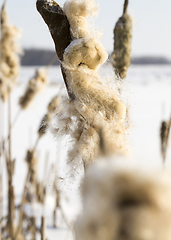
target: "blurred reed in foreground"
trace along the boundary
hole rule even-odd
[[[83,200],[83,212],[76,222],[75,226],[77,238],[75,239],[84,240],[112,240],[135,240],[139,239],[144,240],[171,240],[171,179],[170,174],[160,171],[148,170],[138,167],[132,167],[130,163],[126,163],[125,160],[118,159],[121,162],[116,162],[116,155],[113,160],[105,159],[90,167],[89,168],[84,179],[82,190]]]

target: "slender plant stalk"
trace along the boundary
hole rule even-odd
[[[38,137],[35,143],[33,150],[35,151],[38,145],[40,138],[38,134]]]
[[[32,236],[31,240],[36,240],[36,221],[35,217],[32,217]]]
[[[3,137],[2,133],[3,125],[2,127],[3,123],[3,108],[1,98],[0,100],[0,219],[4,218],[3,217],[3,176],[2,172],[3,158]],[[2,227],[1,222],[0,223],[0,240],[1,238]]]
[[[46,224],[46,220],[44,216],[42,216],[41,219],[41,240],[46,240],[45,234]]]
[[[13,173],[12,169],[11,152],[11,97],[9,94],[8,107],[8,123],[9,137],[8,154],[8,216],[9,230],[9,234],[12,240],[15,239],[13,237],[14,232],[13,225],[13,212],[14,210],[13,201],[14,203],[13,199],[14,195],[13,194],[13,188],[12,184],[13,180],[12,171]]]
[[[0,172],[0,219],[4,218],[3,217],[3,196],[2,181],[2,175]],[[0,240],[1,240],[2,225],[0,221]]]
[[[19,221],[17,230],[15,236],[14,240],[17,240],[18,238],[19,233],[22,231],[23,214],[23,205],[24,207],[26,193],[27,185],[30,175],[31,170],[30,167],[29,167],[27,175],[25,181],[24,188],[22,196],[21,205],[20,203],[19,217]]]
[[[45,189],[47,189],[46,184],[48,184],[48,178],[47,173],[49,158],[49,152],[47,152],[46,155],[45,163],[44,168],[43,183],[43,187],[44,185]],[[45,210],[45,200],[44,198],[42,209],[42,216],[44,214]]]
[[[129,1],[127,0],[125,0],[124,5],[123,12],[123,16],[127,11]]]
[[[53,64],[57,59],[57,55],[55,53],[55,55],[47,65],[46,67],[48,68],[53,65]]]

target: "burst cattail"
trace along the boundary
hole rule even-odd
[[[107,151],[111,153],[125,153],[126,149],[125,140],[125,126],[126,108],[121,99],[117,90],[106,85],[101,77],[97,72],[98,68],[106,61],[108,56],[106,51],[98,39],[96,39],[87,26],[86,18],[96,12],[97,6],[94,0],[77,1],[73,0],[67,1],[64,6],[64,10],[65,14],[61,12],[61,17],[65,18],[62,25],[64,30],[57,31],[57,26],[53,20],[62,10],[59,11],[59,7],[54,1],[50,3],[46,0],[37,0],[37,6],[38,10],[41,14],[48,25],[54,41],[58,56],[62,63],[62,71],[68,92],[69,98],[62,102],[62,111],[58,114],[57,125],[59,135],[69,135],[73,141],[73,150],[69,152],[69,161],[76,157],[81,157],[85,163],[93,161],[100,153],[99,140],[99,129],[103,129],[104,135],[104,140],[106,143]],[[60,35],[62,40],[66,35],[67,46],[62,48],[61,43],[59,43]],[[68,28],[68,24],[64,24],[66,22],[65,13],[69,22],[70,32],[66,31]],[[63,55],[61,58],[61,51]]]
[[[36,70],[35,77],[30,80],[28,85],[24,94],[19,100],[19,104],[22,109],[26,109],[33,99],[34,99],[35,95],[43,89],[47,83],[47,69],[45,68],[40,68]]]
[[[120,17],[115,26],[114,31],[114,51],[111,58],[112,60],[113,67],[115,68],[115,72],[121,79],[126,78],[127,74],[127,70],[130,64],[131,60],[131,52],[132,32],[132,19],[128,13],[127,14],[127,10],[128,0],[125,0],[123,15]]]
[[[105,161],[99,163],[94,166],[89,167],[84,180],[83,189],[83,213],[77,220],[75,226],[77,238],[75,239],[84,240],[97,240],[107,240],[111,239],[116,240],[131,240],[135,239],[148,240],[171,240],[171,217],[170,219],[171,209],[170,203],[171,199],[171,179],[169,175],[163,172],[156,172],[143,170],[129,165],[122,161],[115,163],[107,158]]]
[[[170,129],[171,121],[163,121],[161,124],[160,132],[161,146],[161,153],[163,158],[163,162],[165,161],[167,148],[168,146],[168,142]]]
[[[0,98],[5,102],[8,98],[9,93],[11,92],[16,82],[19,72],[19,59],[18,54],[21,53],[21,52],[15,41],[19,36],[19,30],[14,26],[9,24],[8,19],[8,17],[5,8],[5,3],[4,3],[1,10],[1,29],[0,50]]]

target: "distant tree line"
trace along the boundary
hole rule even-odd
[[[21,58],[21,65],[24,66],[45,66],[49,64],[52,59],[56,56],[56,59],[54,63],[53,61],[53,65],[59,65],[60,63],[58,59],[57,58],[55,50],[53,51],[54,50],[35,49],[31,48],[33,49],[25,49],[24,52],[23,56]],[[171,60],[167,59],[166,57],[158,56],[155,57],[151,56],[141,56],[139,57],[132,57],[131,64],[138,64],[142,65],[149,64],[171,64]]]
[[[142,56],[140,57],[132,57],[131,64],[138,64],[142,65],[153,64],[171,64],[171,60],[167,59],[166,57],[158,56],[155,57],[151,56]]]
[[[56,59],[53,63],[53,65],[59,65],[60,63],[57,57],[55,50],[53,52],[53,50],[35,49],[25,49],[24,52],[23,56],[21,58],[21,65],[24,66],[44,66],[48,65],[51,61],[51,60],[55,58],[56,55]]]

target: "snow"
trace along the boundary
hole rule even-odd
[[[127,79],[124,80],[124,90],[122,91],[125,101],[127,101],[130,107],[130,127],[129,131],[130,153],[130,159],[140,165],[144,164],[148,167],[162,167],[162,160],[160,152],[160,140],[159,135],[160,125],[162,120],[168,120],[171,114],[171,70],[170,66],[136,66],[132,65],[129,70]],[[66,150],[66,140],[58,141],[49,131],[40,141],[37,150],[39,154],[39,178],[43,179],[45,159],[48,151],[49,155],[49,163],[47,172],[49,172],[48,189],[49,196],[46,201],[45,211],[39,206],[35,204],[34,209],[36,213],[39,225],[42,211],[44,211],[47,219],[47,225],[46,234],[48,240],[54,239],[67,240],[73,239],[72,233],[63,222],[59,212],[59,228],[52,228],[52,214],[54,203],[54,196],[51,194],[52,180],[56,173],[50,172],[50,163],[55,163],[57,167],[57,173],[59,177],[64,178],[60,182],[60,188],[62,195],[62,207],[65,215],[68,221],[72,225],[77,216],[81,210],[80,184],[82,175],[78,168],[74,173],[75,178],[69,177],[71,169],[67,165],[65,160]],[[21,113],[19,118],[12,132],[12,157],[16,159],[16,165],[14,179],[14,185],[16,197],[16,203],[19,203],[26,173],[26,164],[24,160],[27,149],[34,145],[37,137],[37,130],[42,117],[46,112],[47,105],[51,99],[61,90],[61,85],[63,85],[61,73],[59,67],[51,67],[49,70],[49,81],[53,83],[46,88],[42,93],[38,95],[30,107]],[[23,67],[20,74],[19,83],[12,93],[12,120],[18,110],[18,100],[25,88],[27,82],[34,73],[35,67]],[[166,158],[166,168],[171,169],[171,143],[169,140],[169,146]],[[105,69],[101,70],[105,77],[108,77],[114,73],[110,65],[106,65]],[[4,107],[6,117],[4,123],[4,134],[7,134],[7,103]],[[4,185],[4,199],[6,199],[7,193],[6,187]],[[4,170],[3,174],[4,178],[6,174]],[[25,208],[29,211],[29,208]]]

